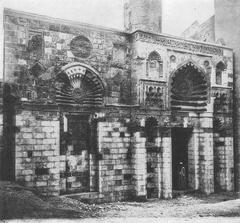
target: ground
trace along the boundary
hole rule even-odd
[[[227,193],[213,194],[208,196],[198,193],[185,194],[179,195],[175,198],[171,200],[150,200],[147,202],[120,202],[104,204],[90,205],[74,199],[63,197],[42,197],[34,191],[14,183],[6,182],[0,182],[0,219],[48,219],[48,223],[50,219],[76,219],[81,218],[83,222],[129,222],[133,223],[137,221],[138,223],[145,222],[143,219],[148,219],[146,222],[160,222],[156,220],[164,220],[164,222],[179,222],[179,219],[184,222],[192,222],[193,217],[195,222],[205,222],[205,218],[208,223],[214,222],[240,222],[240,199],[237,199],[238,195],[234,193]],[[230,221],[228,217],[232,217]]]

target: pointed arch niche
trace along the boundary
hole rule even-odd
[[[152,51],[149,55],[146,62],[146,76],[149,76],[155,78],[163,77],[163,62],[161,57],[159,53],[155,51]]]
[[[171,84],[170,89],[170,101],[172,110],[181,110],[201,112],[206,111],[206,108],[208,100],[208,79],[203,69],[200,68],[191,61],[189,61],[178,68],[172,75],[170,81]]]
[[[222,85],[223,73],[225,71],[226,67],[226,65],[221,61],[217,63],[216,68],[215,79],[215,83],[218,85]]]

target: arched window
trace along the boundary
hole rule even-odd
[[[222,83],[222,76],[223,72],[225,69],[225,64],[223,62],[219,62],[216,66],[216,83],[217,85],[221,85]]]
[[[163,75],[163,65],[160,55],[155,51],[154,51],[150,53],[147,60],[146,67],[147,68],[146,70],[147,76],[154,77],[162,77]]]

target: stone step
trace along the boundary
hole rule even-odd
[[[62,197],[66,197],[81,201],[88,203],[94,203],[98,201],[99,199],[99,197],[100,193],[98,192],[84,192],[86,193],[82,193],[70,194],[62,195]]]

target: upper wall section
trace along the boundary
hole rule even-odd
[[[184,39],[172,36],[141,31],[136,31],[131,34],[109,29],[57,19],[9,10],[5,10],[4,16],[5,64],[4,81],[15,85],[13,91],[22,102],[27,103],[51,104],[86,105],[102,106],[107,105],[134,105],[161,110],[168,109],[171,78],[174,72],[184,66],[195,66],[195,70],[199,69],[208,76],[208,87],[226,88],[231,89],[233,84],[232,57],[232,50],[218,45]]]
[[[20,93],[19,97],[29,101],[34,100],[41,103],[55,95],[50,91],[54,86],[55,80],[62,67],[67,64],[79,62],[79,63],[86,64],[94,70],[100,78],[104,84],[104,95],[106,103],[121,103],[128,98],[127,85],[126,83],[130,74],[130,49],[129,34],[124,33],[116,30],[57,19],[5,9],[4,12],[4,33],[5,49],[4,56],[5,60],[4,73],[4,81],[22,86],[23,92],[20,88]],[[125,88],[125,94],[120,96],[120,88]]]
[[[185,63],[189,60],[192,60],[198,66],[206,70],[207,65],[208,66],[212,67],[212,77],[216,69],[215,69],[218,62],[222,61],[226,65],[225,67],[228,72],[232,74],[232,62],[233,53],[232,49],[218,45],[202,42],[164,35],[160,35],[141,31],[136,31],[133,35],[132,53],[133,67],[133,71],[138,70],[136,76],[132,75],[134,77],[141,79],[149,79],[153,81],[157,81],[168,82],[168,79],[172,72]],[[149,75],[149,58],[154,52],[158,55],[159,59],[156,59],[162,64],[161,74],[157,75]],[[214,85],[215,83],[214,79],[211,79],[211,85]],[[227,81],[223,86],[227,87]]]
[[[137,30],[141,30],[150,32],[161,33],[162,31],[162,0],[130,0],[125,4],[124,11],[124,25],[126,30],[132,32]]]
[[[156,101],[162,99],[159,108],[168,109],[171,99],[172,78],[177,71],[193,66],[195,71],[189,69],[184,73],[189,73],[189,78],[179,79],[179,83],[184,82],[195,84],[192,78],[194,72],[196,71],[196,75],[200,77],[197,71],[206,77],[207,87],[208,95],[207,111],[213,111],[210,107],[210,94],[215,91],[215,89],[226,91],[231,90],[233,85],[233,69],[232,65],[233,61],[233,54],[232,49],[217,45],[164,35],[160,35],[141,31],[137,31],[133,33],[132,56],[132,77],[134,92],[138,92],[138,97],[135,99],[141,104],[146,105],[150,104],[150,108],[156,105]],[[159,95],[159,97],[151,99],[149,95]],[[181,88],[186,88],[186,84]],[[197,84],[201,85],[201,81]],[[147,102],[150,100],[151,103]],[[187,77],[188,75],[183,76]]]

